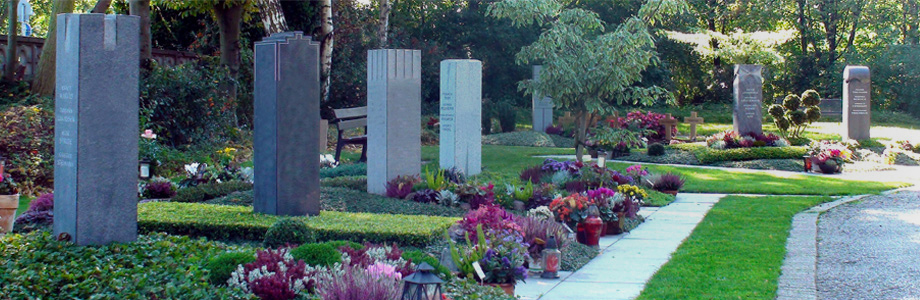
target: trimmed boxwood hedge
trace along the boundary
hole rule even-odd
[[[710,148],[702,144],[677,144],[670,147],[690,152],[703,164],[709,164],[727,161],[739,161],[763,159],[791,159],[800,158],[807,153],[807,148],[795,146],[787,147],[766,147],[740,148],[721,150]]]
[[[160,232],[193,236],[201,236],[221,240],[262,240],[266,231],[281,217],[272,215],[253,213],[251,207],[168,202],[151,202],[138,205],[138,228],[141,233]],[[303,217],[308,227],[316,232],[318,241],[347,240],[358,242],[387,243],[396,243],[403,245],[424,246],[441,237],[446,230],[458,218],[429,216],[338,212],[324,210],[319,216]]]
[[[178,190],[176,196],[170,201],[179,202],[201,202],[225,196],[235,192],[249,190],[253,189],[253,184],[248,182],[236,181],[228,181],[226,182],[201,184],[197,186],[184,188]]]

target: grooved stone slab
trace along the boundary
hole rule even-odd
[[[401,175],[415,175],[420,173],[421,157],[421,103],[421,50],[405,50],[386,49],[368,51],[368,144],[367,157],[368,193],[385,194],[385,185],[387,181]]]
[[[447,169],[455,167],[467,175],[475,175],[481,173],[481,119],[482,103],[481,99],[482,63],[477,60],[446,60],[441,62],[440,79],[440,153],[439,160],[440,168]]]
[[[734,70],[733,93],[734,98],[733,115],[733,128],[735,132],[745,135],[752,133],[762,134],[762,105],[763,96],[762,91],[763,79],[761,73],[764,66],[758,65],[736,65]]]
[[[113,242],[129,242],[137,240],[138,141],[139,137],[138,121],[139,35],[139,18],[135,16],[95,14],[59,14],[57,18],[56,80],[55,103],[55,151],[54,184],[55,198],[53,231],[56,236],[65,233],[78,245],[98,245]]]
[[[285,32],[274,34],[255,44],[254,131],[254,211],[267,214],[300,216],[305,215],[318,215],[320,210],[319,195],[319,162],[320,120],[319,110],[320,94],[319,61],[319,43],[312,41],[311,36],[303,36],[302,32]]]
[[[844,79],[843,90],[843,113],[842,117],[843,125],[843,130],[842,135],[844,139],[863,140],[870,139],[871,108],[871,79],[869,67],[863,66],[847,66],[844,71],[843,75]]]
[[[533,131],[545,132],[546,128],[553,125],[553,111],[554,105],[552,99],[541,94],[535,93],[532,96],[532,104],[533,114],[532,118],[533,122]],[[533,81],[539,81],[542,68],[539,64],[538,65],[533,66]]]

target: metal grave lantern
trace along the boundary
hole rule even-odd
[[[438,276],[432,273],[435,269],[430,265],[424,262],[423,262],[416,268],[416,272],[404,278],[404,285],[401,300],[441,300],[443,296],[441,286],[443,282]]]

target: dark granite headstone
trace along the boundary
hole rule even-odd
[[[368,132],[367,169],[368,193],[385,194],[385,183],[401,175],[419,175],[421,165],[421,50],[406,50],[386,49],[384,50],[369,50],[368,55],[368,71],[367,76],[368,92]]]
[[[543,95],[535,92],[532,96],[533,124],[533,131],[545,132],[546,128],[553,125],[553,110],[554,106],[552,98]],[[542,68],[539,64],[533,67],[533,81],[539,81]]]
[[[135,16],[92,14],[59,14],[57,18],[56,80],[55,105],[55,151],[54,186],[55,198],[53,231],[56,236],[68,237],[78,245],[96,245],[114,242],[129,242],[137,240],[138,139],[139,79],[139,18]]]
[[[734,101],[733,112],[733,127],[734,131],[740,134],[745,135],[753,133],[762,134],[762,105],[763,96],[762,91],[763,79],[761,74],[763,66],[759,65],[736,65],[734,73],[733,90]]]
[[[870,138],[871,109],[871,79],[869,67],[863,66],[847,66],[844,71],[843,102],[843,111],[842,115],[843,125],[843,130],[842,135],[844,139],[862,140],[866,140]]]
[[[284,32],[274,34],[255,44],[254,95],[254,211],[267,214],[299,216],[319,214],[319,148],[320,120],[319,107],[320,97],[319,44],[300,32]]]

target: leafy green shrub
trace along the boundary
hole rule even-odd
[[[312,242],[316,239],[315,234],[305,223],[301,218],[284,218],[274,223],[265,233],[263,243],[268,247],[277,248],[289,244],[299,245]]]
[[[533,147],[558,147],[567,148],[574,147],[574,139],[533,131],[518,131],[516,132],[501,133],[484,136],[482,141],[484,145],[524,146]]]
[[[253,202],[253,194],[252,190],[247,190],[249,191],[234,192],[226,196],[216,198],[202,202],[206,204],[223,205],[233,205],[252,206]]]
[[[323,243],[331,246],[336,249],[338,249],[344,246],[346,246],[354,250],[360,250],[364,248],[364,245],[354,242],[350,241],[339,240],[335,241],[328,241]]]
[[[806,154],[808,148],[795,146],[787,147],[767,147],[739,148],[720,150],[710,148],[704,145],[696,144],[679,144],[671,146],[677,149],[688,151],[694,154],[701,164],[709,164],[726,161],[737,161],[763,159],[771,159],[800,158]]]
[[[367,165],[364,163],[357,163],[355,164],[346,164],[340,165],[334,168],[325,168],[320,170],[320,178],[335,178],[345,176],[367,176]]]
[[[232,273],[236,270],[237,266],[250,263],[256,261],[255,253],[251,251],[247,251],[243,252],[230,252],[222,253],[213,257],[208,260],[206,267],[210,271],[209,278],[209,282],[213,285],[217,286],[218,285],[226,284]]]
[[[338,187],[351,189],[361,191],[367,191],[367,176],[340,176],[342,177],[326,178],[322,178],[320,181],[320,185],[326,187]]]
[[[515,131],[517,118],[517,107],[510,101],[503,101],[496,104],[496,111],[499,122],[502,132],[511,132]]]
[[[53,169],[54,127],[53,110],[43,108],[39,106],[13,106],[0,113],[0,153],[6,161],[4,172],[10,174],[19,185],[21,194],[32,195],[53,189]]]
[[[418,265],[423,262],[427,263],[433,267],[434,267],[440,278],[445,279],[449,279],[453,277],[453,273],[446,267],[440,264],[439,259],[429,254],[422,251],[416,250],[412,250],[408,251],[404,251],[402,255],[402,259],[411,260],[413,264]]]
[[[201,202],[228,195],[234,192],[240,191],[251,190],[253,186],[252,183],[239,181],[226,181],[228,182],[212,183],[207,183],[192,187],[189,187],[178,190],[177,195],[171,200],[177,202]]]
[[[140,92],[140,116],[144,129],[153,129],[167,145],[175,146],[191,144],[210,143],[233,135],[235,124],[234,114],[235,104],[222,91],[226,90],[222,83],[231,81],[228,71],[220,66],[194,63],[190,63],[171,67],[156,67],[142,80]]]
[[[251,207],[212,205],[196,203],[151,202],[138,204],[138,224],[139,232],[164,232],[175,234],[206,237],[219,240],[263,240],[266,232],[280,217],[272,215],[254,214]],[[455,222],[457,218],[429,216],[387,214],[354,213],[323,211],[319,216],[302,217],[307,227],[315,232],[319,241],[338,240],[349,240],[358,242],[391,243],[406,245],[424,246],[440,238],[447,228]]]
[[[225,251],[227,246],[202,239],[196,240],[185,237],[158,235],[139,236],[137,242],[127,243],[114,243],[102,246],[78,247],[71,243],[58,241],[48,232],[34,232],[26,235],[10,235],[0,236],[0,268],[5,271],[0,276],[0,297],[7,299],[238,299],[252,298],[240,290],[212,286],[207,282],[208,273],[205,267],[208,258]]]
[[[792,94],[788,95],[783,99],[782,104],[776,104],[772,105],[768,108],[768,112],[774,120],[774,123],[783,135],[792,138],[799,138],[807,126],[821,118],[821,112],[819,107],[820,101],[820,95],[814,90],[807,90],[800,96]]]
[[[649,144],[647,154],[650,156],[661,156],[665,154],[665,146],[659,143],[655,143],[650,145]]]
[[[329,244],[321,243],[320,244],[314,243],[309,244],[304,244],[292,250],[291,254],[295,260],[303,260],[307,265],[314,266],[324,266],[329,267],[337,263],[342,261],[342,255],[336,248]]]

